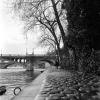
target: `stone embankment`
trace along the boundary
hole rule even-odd
[[[82,75],[74,72],[64,71],[65,70],[60,70],[52,69],[54,70],[50,70],[44,82],[43,88],[42,88],[40,92],[35,99],[36,100],[100,100],[100,78],[94,75],[90,75],[90,74],[83,78]]]

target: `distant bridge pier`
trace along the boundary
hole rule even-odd
[[[30,61],[30,59],[26,58],[26,63],[29,63]]]
[[[26,59],[24,59],[24,63],[26,63]]]
[[[15,58],[14,61],[17,62],[18,58]]]
[[[19,62],[19,58],[18,57],[17,62]]]
[[[25,69],[28,71],[34,71],[33,65],[31,63],[27,63]]]
[[[26,63],[25,61],[26,65],[26,67],[25,67],[27,71],[34,71],[34,65],[33,60],[29,59],[25,59]]]
[[[20,58],[19,58],[19,62],[20,64],[22,59]]]

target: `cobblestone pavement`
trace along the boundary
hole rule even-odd
[[[51,70],[47,76],[46,79],[45,83],[42,90],[40,92],[39,99],[37,100],[100,100],[100,81],[99,77],[98,77],[94,75],[88,75],[84,78],[81,77],[83,76],[74,72],[65,71],[61,70]]]

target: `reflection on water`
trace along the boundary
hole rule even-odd
[[[33,73],[32,71],[27,71],[21,67],[15,67],[17,68],[11,67],[10,69],[10,67],[7,69],[0,69],[0,86],[4,86],[3,85],[7,87],[7,91],[5,95],[7,98],[7,99],[4,99],[5,100],[11,100],[9,99],[8,98],[10,98],[14,96],[13,91],[16,86],[17,88],[17,86],[22,88],[23,90],[24,86],[25,86],[31,82],[32,82],[32,80],[40,73],[38,72]],[[0,100],[2,100],[4,100],[2,99],[1,99],[1,95],[0,98]]]

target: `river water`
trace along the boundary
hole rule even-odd
[[[35,80],[33,79],[41,73],[37,71],[34,72],[34,73],[31,71],[27,71],[24,69],[22,68],[24,67],[19,66],[13,67],[15,66],[11,67],[10,67],[6,69],[0,69],[0,86],[6,86],[7,90],[7,92],[2,96],[0,96],[0,100],[10,100],[14,95],[13,90],[14,92],[15,87],[20,87],[22,89],[27,85],[33,81],[31,80]]]

